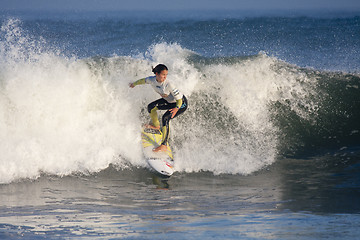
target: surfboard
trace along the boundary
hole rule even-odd
[[[153,149],[161,145],[162,138],[162,134],[160,130],[156,130],[147,128],[142,128],[142,141],[143,153],[147,162],[151,168],[162,175],[167,176],[171,176],[174,172],[174,161],[172,152],[170,146],[167,144],[168,151],[164,152],[153,152]]]

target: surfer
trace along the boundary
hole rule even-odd
[[[130,88],[133,88],[138,85],[146,84],[150,84],[153,88],[162,98],[150,103],[148,106],[148,111],[153,124],[146,124],[145,127],[153,129],[160,130],[160,123],[158,119],[157,110],[167,110],[162,117],[162,126],[161,130],[163,135],[161,145],[153,150],[155,152],[167,151],[167,143],[169,136],[170,125],[169,124],[170,120],[178,116],[184,112],[187,108],[187,100],[185,96],[175,87],[167,80],[168,69],[164,64],[159,64],[151,71],[156,75],[140,79],[134,82],[129,84]]]

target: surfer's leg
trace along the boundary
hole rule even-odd
[[[178,111],[173,118],[170,117],[170,119],[166,119],[166,120],[171,121],[169,120],[174,118],[175,118],[187,110],[188,105],[187,100],[185,96],[183,96],[183,103],[179,110]],[[165,114],[164,113],[163,120],[163,124],[164,122],[164,118]],[[166,117],[168,118],[167,115]],[[176,108],[176,105],[175,106]]]
[[[162,122],[163,126],[162,127],[162,141],[159,147],[156,148],[152,151],[157,152],[162,152],[167,151],[167,143],[169,136],[170,127],[169,122],[171,118],[171,113],[172,112],[168,111],[163,115]]]
[[[162,145],[166,145],[169,137],[170,127],[170,122],[172,113],[169,110],[163,115],[162,120],[162,130],[163,136]],[[173,118],[175,118],[187,110],[187,100],[184,95],[183,100],[183,104]],[[175,106],[170,107],[172,108],[176,107],[176,103]]]
[[[162,135],[163,133],[162,143],[160,144],[165,145],[166,145],[169,137],[170,127],[170,122],[172,113],[169,110],[163,115],[162,120]]]
[[[170,122],[172,113],[169,111],[168,111],[163,115],[162,120],[162,126],[163,124],[162,131],[163,136],[161,145],[166,145],[168,141],[169,137],[170,129]],[[177,113],[174,117],[174,118],[178,116],[183,113],[186,109],[186,108],[182,109],[179,109]]]
[[[170,111],[171,110],[167,110],[169,111],[166,111],[162,118],[162,134],[163,134],[162,138],[162,142],[160,146],[158,148],[154,149],[155,152],[162,151],[166,151],[167,149],[167,147],[166,146],[169,138],[170,128],[170,122],[172,114]],[[187,105],[187,100],[184,95],[183,100],[183,104],[176,114],[173,118],[174,118],[186,111],[188,104]],[[168,109],[171,109],[176,107],[176,103],[172,103],[165,106],[161,106],[161,108],[159,107],[160,110],[162,108],[163,110]]]
[[[150,117],[152,121],[153,126],[157,129],[160,128],[160,123],[158,119],[157,111],[159,108],[157,107],[160,107],[164,105],[164,101],[167,102],[163,99],[159,99],[155,101],[150,103],[148,106],[148,111],[150,115]]]
[[[153,108],[150,112],[150,117],[152,121],[153,126],[157,129],[158,128],[160,128],[160,123],[158,119],[157,111],[157,107]]]

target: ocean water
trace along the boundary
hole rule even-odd
[[[0,239],[295,239],[356,239],[360,233],[360,13],[333,13],[305,12],[301,13],[191,12],[26,12],[0,11]],[[146,105],[159,97],[147,86],[128,88],[129,82],[151,75],[151,66],[164,62],[169,68],[169,78],[189,99],[188,111],[171,122],[170,144],[174,150],[176,174],[165,179],[151,171],[142,156],[140,126],[149,120]]]

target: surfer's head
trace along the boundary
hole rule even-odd
[[[152,71],[156,76],[156,80],[161,83],[162,82],[164,82],[166,80],[168,72],[168,68],[163,64],[158,64],[154,69],[153,67]]]

